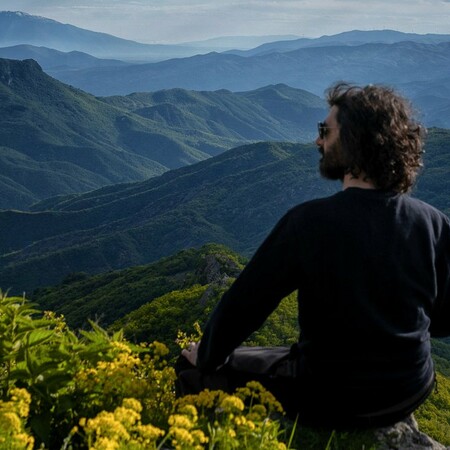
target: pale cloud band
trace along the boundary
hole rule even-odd
[[[326,0],[319,2],[315,0],[252,0],[244,2],[235,0],[136,0],[125,2],[118,0],[43,0],[39,2],[32,0],[1,0],[1,10],[18,10],[96,31],[100,31],[143,42],[181,42],[233,35],[270,35],[290,34],[312,37],[356,29],[393,29],[406,32],[450,34],[450,0],[413,0],[406,2],[387,0],[366,1],[354,0]]]

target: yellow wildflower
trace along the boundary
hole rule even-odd
[[[208,437],[206,437],[204,433],[200,430],[193,430],[192,432],[191,430],[191,435],[196,443],[199,444],[203,444],[208,442]]]
[[[117,341],[113,341],[111,344],[113,348],[114,348],[124,353],[131,354],[132,352],[131,348],[126,344],[127,343]]]
[[[244,403],[239,397],[232,395],[223,398],[221,402],[219,407],[224,411],[230,413],[242,411],[244,410]]]
[[[106,437],[101,437],[96,440],[96,441],[94,445],[90,447],[90,450],[114,450],[118,449],[120,445],[117,441],[110,439]]]
[[[114,411],[114,418],[119,422],[123,424],[128,429],[130,429],[135,423],[139,421],[141,417],[139,413],[131,409],[126,408],[122,406],[123,407],[117,407]]]
[[[172,441],[174,445],[180,444],[181,446],[186,445],[191,445],[194,443],[194,439],[189,431],[183,428],[173,427],[171,427],[169,431],[170,433],[173,437]]]
[[[145,441],[148,444],[155,441],[164,435],[164,431],[150,424],[144,425],[139,424],[136,428],[136,430]]]
[[[206,389],[195,395],[187,395],[180,398],[177,402],[178,405],[182,405],[193,404],[200,408],[210,408],[214,407],[217,398],[219,398],[225,394],[221,391],[211,391]]]
[[[150,343],[150,348],[152,349],[154,356],[158,357],[167,355],[169,352],[169,350],[167,346],[157,341],[154,341],[151,345]]]
[[[194,425],[189,418],[184,415],[176,414],[169,416],[168,422],[170,426],[182,428],[189,430],[189,429],[193,428]]]
[[[130,438],[130,436],[123,424],[116,420],[113,413],[102,411],[94,418],[87,420],[86,428],[85,426],[86,433],[94,433],[98,436],[102,436],[115,438],[121,438],[126,440]]]
[[[19,433],[14,436],[14,440],[17,445],[17,448],[29,450],[32,450],[34,446],[34,438],[25,433]],[[12,447],[10,448],[14,448],[16,447]]]
[[[22,424],[18,415],[15,412],[8,411],[4,412],[0,412],[0,430],[7,430],[12,436],[12,434],[20,432],[22,428]]]
[[[22,388],[12,388],[11,391],[11,401],[16,402],[16,409],[19,416],[24,418],[28,416],[30,403],[31,403],[31,396],[27,390]]]
[[[242,421],[242,426],[246,427],[247,428],[252,431],[253,430],[255,430],[256,426],[254,422],[248,418],[241,418],[245,420]]]
[[[125,408],[130,409],[139,413],[143,410],[141,403],[137,400],[133,398],[125,398],[122,403],[122,406]]]
[[[188,416],[194,421],[196,421],[198,416],[198,414],[197,410],[194,405],[190,404],[186,404],[179,408],[179,412]]]
[[[263,420],[267,415],[267,410],[265,406],[260,404],[255,404],[251,409],[251,411],[254,415],[259,416],[260,420]]]

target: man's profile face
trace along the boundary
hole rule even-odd
[[[329,113],[324,122],[323,137],[319,137],[316,139],[316,143],[322,156],[319,163],[319,169],[322,176],[331,180],[343,180],[347,167],[342,151],[339,126],[337,119],[337,114],[338,110],[337,106],[332,106]]]

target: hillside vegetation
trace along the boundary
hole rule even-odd
[[[112,186],[82,195],[51,199],[36,205],[33,212],[0,211],[0,286],[13,292],[24,290],[31,293],[34,288],[58,283],[71,272],[97,273],[152,262],[183,249],[211,242],[223,244],[246,256],[251,255],[280,217],[291,207],[303,201],[331,194],[339,189],[339,185],[321,179],[317,172],[318,153],[313,145],[271,143],[254,144],[237,148],[196,164],[178,169],[140,183]],[[433,128],[427,138],[424,169],[413,194],[448,213],[450,193],[449,177],[450,131]]]
[[[169,172],[141,183],[109,187],[77,197],[59,198],[37,206],[37,211],[32,213],[8,211],[1,212],[0,249],[1,255],[0,285],[6,289],[24,289],[28,292],[35,287],[58,283],[69,273],[82,271],[96,273],[150,262],[183,249],[211,242],[224,244],[236,251],[251,254],[274,224],[288,208],[301,201],[335,191],[337,187],[320,179],[316,169],[318,154],[313,146],[283,143],[261,143],[234,149],[200,163]]]
[[[60,285],[37,289],[31,299],[38,304],[41,309],[63,314],[70,327],[79,328],[87,325],[88,319],[94,320],[103,326],[109,325],[145,304],[152,303],[154,299],[175,291],[181,292],[185,289],[190,289],[196,286],[208,286],[211,282],[220,285],[230,277],[236,277],[242,269],[245,261],[242,257],[223,246],[209,244],[198,249],[188,249],[150,264],[91,276],[85,273],[76,273],[69,275]],[[189,324],[187,317],[177,322]],[[190,326],[197,320],[194,316]],[[189,310],[184,312],[190,314]]]

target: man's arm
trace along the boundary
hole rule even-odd
[[[436,275],[438,289],[438,293],[434,307],[430,328],[430,332],[433,337],[443,337],[450,336],[450,225],[449,221],[446,221],[446,226],[443,233],[442,245],[440,248],[440,254],[437,262]]]
[[[213,312],[206,325],[196,361],[197,366],[202,370],[213,371],[225,361],[229,354],[247,338],[254,331],[258,329],[283,298],[296,289],[301,270],[298,259],[299,246],[297,242],[298,238],[292,216],[288,213],[279,222],[258,250],[229,290],[225,293]]]

